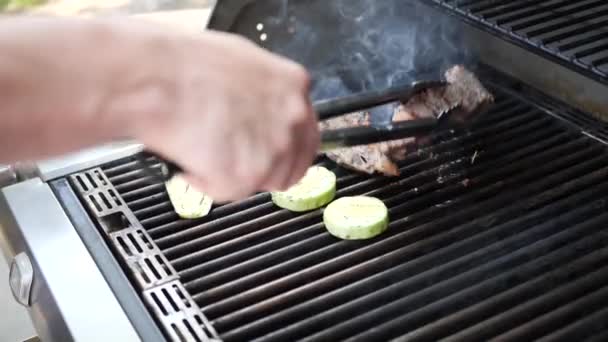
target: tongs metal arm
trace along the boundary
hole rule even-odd
[[[439,119],[435,118],[395,122],[379,127],[369,126],[362,126],[329,130],[321,131],[321,151],[375,143],[429,134],[437,127]],[[370,91],[359,94],[317,102],[314,107],[318,114],[320,120],[327,120],[342,115],[365,110],[392,102],[405,102],[422,91],[433,88],[446,86],[446,82],[440,81],[419,81],[411,84],[403,85],[375,91]]]

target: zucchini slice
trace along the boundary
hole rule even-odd
[[[320,208],[333,200],[336,193],[336,177],[334,173],[323,167],[319,166],[313,166],[308,169],[306,175],[296,184],[284,192],[272,192],[271,195],[273,203],[282,208],[295,212],[304,212]]]
[[[361,240],[373,238],[386,231],[389,222],[388,209],[382,201],[376,198],[363,196],[357,196],[355,197],[343,197],[331,203],[325,210],[323,216],[324,223],[329,233],[338,238],[348,240]]]
[[[214,201],[208,196],[192,187],[182,176],[176,175],[171,180],[167,181],[165,185],[171,202],[174,209],[179,216],[184,219],[196,219],[206,216],[210,211]]]

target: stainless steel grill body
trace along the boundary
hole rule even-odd
[[[27,254],[35,272],[30,305],[42,336],[50,340],[119,340],[234,341],[349,340],[458,341],[485,340],[604,341],[608,335],[607,200],[608,192],[608,125],[592,117],[607,118],[608,109],[604,36],[607,14],[601,1],[514,1],[504,4],[488,0],[454,1],[428,0],[431,5],[462,23],[469,49],[477,55],[482,66],[476,72],[497,96],[497,102],[472,130],[444,132],[435,136],[431,144],[402,163],[400,178],[369,177],[345,171],[324,160],[320,160],[338,174],[339,195],[369,194],[383,199],[390,209],[391,225],[387,234],[366,242],[339,241],[324,231],[320,211],[297,215],[273,206],[267,193],[215,208],[207,218],[194,221],[179,220],[171,207],[163,185],[148,179],[135,155],[142,147],[134,143],[105,147],[36,165],[36,178],[2,189],[0,205],[2,240],[9,257]],[[226,0],[217,5],[209,24],[214,29],[237,32],[244,35],[257,34],[238,30],[242,11],[271,2]],[[94,308],[95,321],[82,315],[84,308]],[[51,259],[51,249],[62,250],[61,260]]]
[[[137,341],[138,337],[130,321],[97,265],[100,260],[93,260],[68,217],[48,184],[44,183],[39,179],[32,179],[1,190],[0,210],[1,246],[8,260],[13,260],[11,267],[11,287],[16,294],[13,282],[17,257],[27,256],[26,262],[31,268],[30,272],[33,282],[27,282],[23,276],[16,281],[24,280],[27,287],[31,286],[19,301],[29,308],[36,329],[40,338],[46,341]]]

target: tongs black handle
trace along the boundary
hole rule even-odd
[[[439,120],[435,118],[397,122],[378,127],[370,126],[363,126],[321,131],[321,151],[325,152],[334,149],[363,145],[429,134],[437,127]],[[414,83],[391,87],[386,89],[371,91],[334,99],[325,100],[315,103],[314,107],[318,115],[319,120],[327,120],[339,116],[368,109],[397,101],[405,102],[423,90],[446,86],[446,81],[418,81]]]
[[[319,101],[314,104],[315,111],[318,115],[318,120],[325,120],[346,114],[361,111],[393,102],[401,101],[405,102],[415,95],[426,89],[441,87],[447,84],[443,81],[418,81],[413,83],[395,86],[385,89],[368,91],[361,93],[338,98]]]
[[[408,121],[393,122],[392,124],[377,127],[371,126],[345,128],[325,131],[321,131],[321,151],[326,152],[335,149],[370,144],[419,136],[429,134],[438,127],[439,120],[435,118],[429,118],[427,119],[420,119]]]

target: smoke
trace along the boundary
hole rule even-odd
[[[267,8],[262,32],[266,33],[264,41],[258,42],[276,52],[299,62],[308,68],[313,78],[312,101],[337,97],[373,89],[380,89],[411,82],[418,79],[439,79],[447,67],[459,63],[469,62],[472,58],[463,46],[463,37],[459,32],[459,25],[455,20],[418,0],[314,0],[310,1],[281,0],[275,1],[269,17]],[[375,109],[372,116],[374,123],[390,120],[393,107],[389,105]]]

